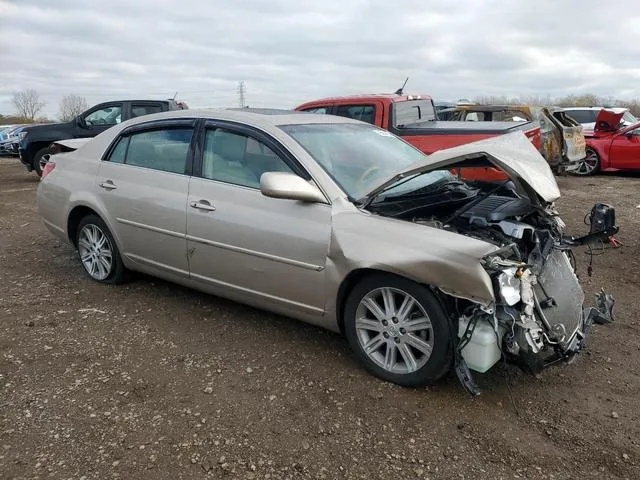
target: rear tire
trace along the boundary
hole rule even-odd
[[[76,244],[81,262],[86,273],[94,280],[102,283],[113,284],[124,283],[126,271],[117,246],[112,235],[103,220],[95,215],[87,215],[79,223],[76,234]]]
[[[344,309],[344,324],[346,338],[359,361],[368,372],[382,379],[407,387],[420,387],[434,383],[450,370],[452,361],[451,346],[451,329],[446,315],[434,294],[425,287],[412,281],[394,275],[381,273],[364,278],[353,288],[346,301]]]
[[[42,176],[42,169],[40,163],[41,160],[43,156],[49,152],[49,148],[45,147],[37,151],[34,156],[32,162],[32,167],[36,174],[40,177]]]

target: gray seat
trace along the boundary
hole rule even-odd
[[[219,130],[213,132],[208,132],[205,144],[205,149],[203,157],[203,176],[210,179],[257,188],[259,187],[259,179],[248,169],[244,165],[244,157],[246,137]]]

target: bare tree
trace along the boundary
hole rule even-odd
[[[60,109],[59,116],[61,120],[65,122],[70,120],[74,118],[81,113],[88,109],[88,105],[85,97],[79,96],[74,94],[70,94],[63,97],[60,103]]]
[[[45,102],[41,101],[38,92],[32,89],[28,89],[14,93],[13,100],[14,105],[17,110],[19,116],[33,121],[45,105]]]

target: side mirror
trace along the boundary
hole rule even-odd
[[[326,199],[319,189],[299,176],[295,174],[287,172],[266,172],[261,175],[260,182],[260,189],[262,194],[268,197],[293,200],[314,203],[326,203]]]
[[[77,117],[76,118],[76,124],[81,128],[88,128],[87,124],[83,117],[79,116]]]

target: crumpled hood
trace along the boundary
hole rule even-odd
[[[495,166],[505,171],[509,176],[526,184],[538,194],[545,202],[552,202],[560,197],[560,192],[553,174],[548,164],[524,133],[519,131],[467,144],[452,148],[438,151],[426,157],[421,161],[409,166],[405,169],[396,173],[368,193],[366,197],[370,198],[400,180],[412,175],[445,168],[456,163],[485,154]]]

